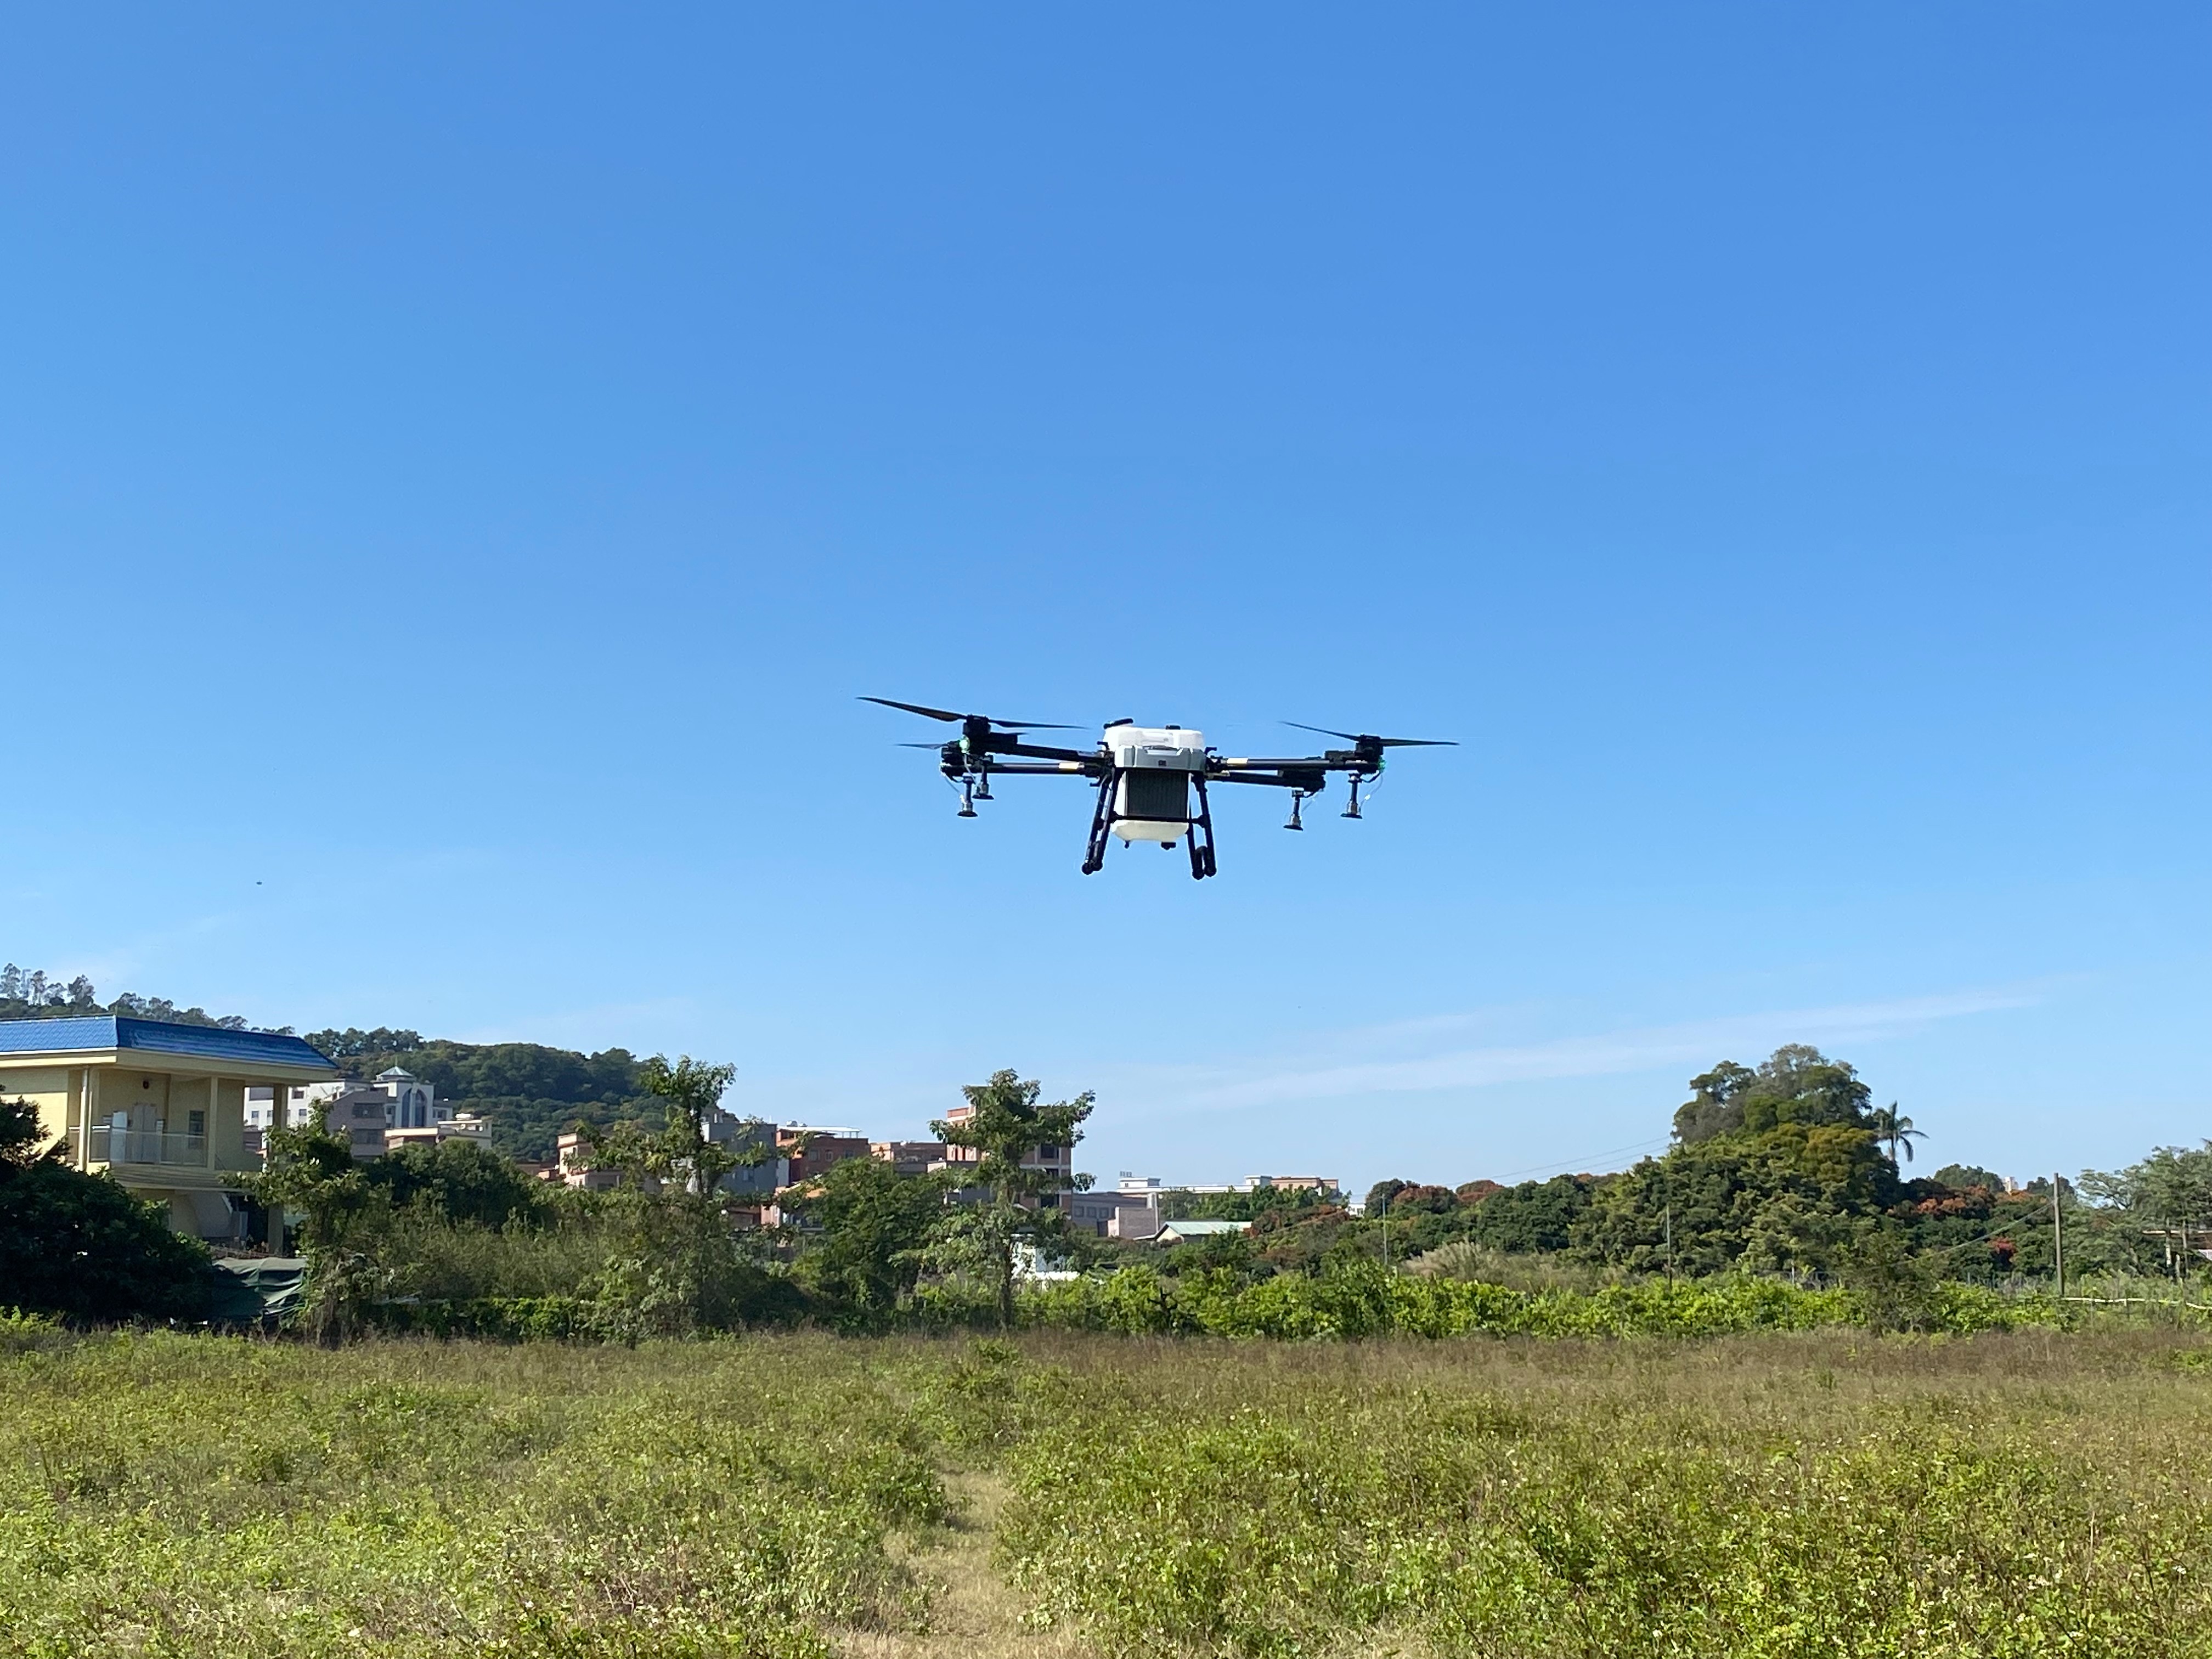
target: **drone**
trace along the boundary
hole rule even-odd
[[[975,802],[992,800],[991,781],[1010,775],[1079,775],[1096,785],[1096,800],[1082,872],[1086,876],[1102,869],[1109,840],[1156,842],[1167,851],[1185,842],[1194,880],[1217,874],[1208,783],[1271,786],[1291,792],[1287,830],[1303,831],[1302,805],[1324,792],[1331,772],[1347,774],[1350,796],[1342,817],[1361,819],[1360,789],[1381,776],[1389,749],[1457,745],[1454,740],[1394,738],[1285,723],[1352,744],[1316,756],[1281,758],[1224,757],[1206,745],[1202,732],[1175,726],[1141,727],[1127,718],[1106,724],[1097,749],[1088,750],[1029,743],[1027,732],[1082,730],[1056,723],[1012,720],[865,696],[861,700],[961,726],[957,739],[902,745],[938,750],[941,774],[959,787],[959,817],[975,818]]]

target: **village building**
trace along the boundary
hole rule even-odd
[[[113,1016],[0,1021],[0,1096],[33,1103],[45,1136],[78,1170],[107,1172],[137,1198],[164,1204],[174,1231],[211,1240],[236,1242],[247,1237],[250,1212],[244,1180],[262,1166],[258,1149],[247,1147],[245,1107],[249,1090],[287,1091],[329,1082],[337,1070],[329,1060],[298,1036]]]

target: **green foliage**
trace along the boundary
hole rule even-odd
[[[546,1184],[528,1177],[510,1161],[469,1140],[455,1138],[428,1145],[407,1145],[367,1164],[364,1173],[368,1183],[383,1190],[394,1207],[416,1207],[450,1222],[496,1230],[512,1224],[530,1224],[538,1220],[549,1197]]]
[[[1559,1285],[1526,1288],[1435,1275],[1386,1273],[1372,1261],[1347,1256],[1316,1275],[1281,1274],[1254,1283],[1224,1268],[1170,1277],[1147,1264],[1030,1290],[1020,1304],[1024,1322],[1042,1328],[1161,1335],[1196,1335],[1296,1340],[1399,1335],[1433,1339],[1486,1335],[1556,1338],[1692,1337],[1868,1324],[1956,1334],[2056,1324],[2058,1310],[2046,1297],[2009,1297],[1968,1286],[1921,1281],[1877,1261],[1863,1268],[1858,1288],[1810,1290],[1764,1278],[1716,1278],[1697,1282],[1648,1280],[1583,1289]]]
[[[198,1241],[171,1232],[161,1208],[142,1202],[106,1175],[89,1175],[70,1168],[53,1153],[42,1154],[36,1109],[26,1102],[0,1100],[0,1306],[88,1323],[198,1317],[208,1300],[208,1252]]]
[[[337,1346],[362,1326],[369,1307],[391,1293],[391,1273],[373,1255],[379,1228],[390,1213],[391,1194],[354,1161],[347,1142],[312,1122],[298,1127],[274,1127],[267,1133],[264,1170],[246,1183],[252,1196],[273,1214],[296,1213],[301,1218],[292,1238],[308,1263],[302,1305],[296,1322],[321,1346]]]
[[[126,1016],[177,1024],[242,1030],[252,1028],[241,1015],[212,1016],[198,1006],[180,1007],[166,999],[125,992],[102,1006],[93,981],[81,974],[65,983],[41,970],[24,970],[10,962],[0,967],[0,1019],[78,1018],[106,1015]]]
[[[789,1315],[796,1304],[787,1281],[769,1272],[757,1235],[740,1224],[750,1206],[726,1180],[750,1155],[714,1140],[708,1130],[735,1067],[655,1056],[640,1069],[641,1083],[665,1105],[665,1127],[655,1136],[623,1125],[598,1140],[596,1158],[623,1172],[624,1185],[605,1197],[600,1213],[611,1249],[587,1288],[598,1333],[623,1341],[736,1329],[750,1322]]]
[[[1000,1070],[980,1085],[963,1085],[969,1112],[961,1121],[933,1121],[932,1131],[948,1144],[972,1149],[981,1156],[966,1174],[966,1182],[988,1189],[990,1215],[957,1212],[947,1218],[938,1242],[939,1261],[957,1267],[972,1264],[993,1281],[1002,1328],[1013,1323],[1016,1249],[1024,1241],[1046,1245],[1065,1232],[1064,1218],[1041,1201],[1062,1184],[1058,1174],[1024,1164],[1040,1146],[1073,1146],[1083,1139],[1083,1125],[1095,1107],[1095,1096],[1088,1091],[1066,1102],[1040,1103],[1041,1085],[1021,1079],[1013,1070]],[[1087,1188],[1090,1177],[1076,1176],[1072,1185]]]
[[[1405,1271],[1420,1276],[1474,1280],[1522,1290],[1595,1290],[1618,1275],[1563,1252],[1509,1252],[1463,1237],[1447,1243],[1407,1262]]]
[[[2001,1194],[2008,1191],[2008,1182],[2004,1177],[1993,1171],[1977,1166],[1953,1163],[1937,1169],[1929,1179],[1937,1187],[1960,1192],[1978,1188],[1992,1194]]]
[[[1872,1131],[1850,1122],[1792,1120],[1688,1141],[1600,1185],[1589,1215],[1577,1226],[1575,1242],[1598,1259],[1639,1272],[1674,1271],[1697,1273],[1738,1271],[1825,1273],[1835,1267],[1838,1251],[1854,1235],[1854,1219],[1875,1216],[1897,1195],[1893,1173]]]
[[[0,1358],[0,1651],[15,1655],[223,1655],[225,1659],[827,1659],[843,1631],[913,1629],[923,1613],[923,1587],[891,1558],[890,1536],[936,1526],[949,1510],[924,1429],[878,1383],[868,1352],[814,1342],[767,1347],[703,1344],[641,1351],[368,1344],[337,1352],[216,1340],[158,1337],[92,1341]]]
[[[1017,1495],[999,1527],[999,1554],[1045,1620],[1077,1629],[1109,1650],[1273,1656],[1362,1651],[1731,1659],[1838,1654],[1850,1659],[2038,1659],[2052,1653],[2119,1659],[2202,1654],[2212,1589],[2199,1570],[2212,1530],[2212,1393],[2200,1376],[2176,1391],[2133,1377],[1998,1351],[2037,1374],[1995,1388],[1979,1355],[1948,1373],[1942,1357],[1765,1340],[1758,1347],[1708,1350],[1670,1367],[1646,1358],[1540,1370],[1470,1352],[1435,1364],[1374,1355],[1328,1365],[1187,1357],[1125,1370],[1034,1431],[1012,1459]]]
[[[1207,1219],[1257,1221],[1263,1217],[1293,1218],[1340,1204],[1334,1194],[1308,1188],[1283,1188],[1261,1185],[1248,1192],[1202,1193],[1183,1189],[1163,1189],[1158,1199],[1163,1219]]]
[[[1693,1097],[1675,1113],[1674,1133],[1679,1145],[1692,1146],[1724,1134],[1759,1133],[1783,1125],[1871,1127],[1870,1092],[1850,1065],[1829,1060],[1810,1045],[1791,1044],[1782,1047],[1754,1070],[1726,1060],[1692,1081]]]
[[[2127,1211],[2139,1224],[2165,1227],[2187,1226],[2212,1232],[2212,1140],[2197,1148],[2157,1147],[2146,1159],[2114,1174],[2085,1170],[2080,1184],[2081,1191],[2092,1200]]]
[[[799,1271],[820,1300],[847,1322],[868,1326],[884,1322],[914,1290],[929,1245],[947,1223],[947,1178],[937,1176],[904,1176],[879,1159],[855,1158],[839,1161],[798,1193],[784,1194],[780,1207],[820,1229],[799,1259]]]

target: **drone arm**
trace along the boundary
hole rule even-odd
[[[993,754],[1008,754],[1063,763],[1096,761],[1100,758],[1097,750],[1087,751],[1065,748],[1015,743],[1000,747],[994,745],[989,751]],[[994,764],[992,769],[995,771],[1018,769]]]
[[[1047,763],[994,763],[988,769],[993,776],[1012,775],[1098,775],[1095,764],[1087,764],[1083,760],[1069,759]]]
[[[1249,758],[1215,758],[1209,764],[1209,775],[1227,781],[1236,780],[1242,774],[1255,771],[1273,772],[1368,771],[1375,769],[1375,763],[1346,751],[1336,751],[1323,757]]]

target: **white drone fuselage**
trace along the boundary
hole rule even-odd
[[[1192,823],[1190,779],[1206,771],[1206,752],[1202,732],[1176,727],[1148,728],[1123,725],[1107,728],[1103,739],[1116,770],[1109,833],[1127,844],[1139,840],[1171,844],[1188,833]]]

